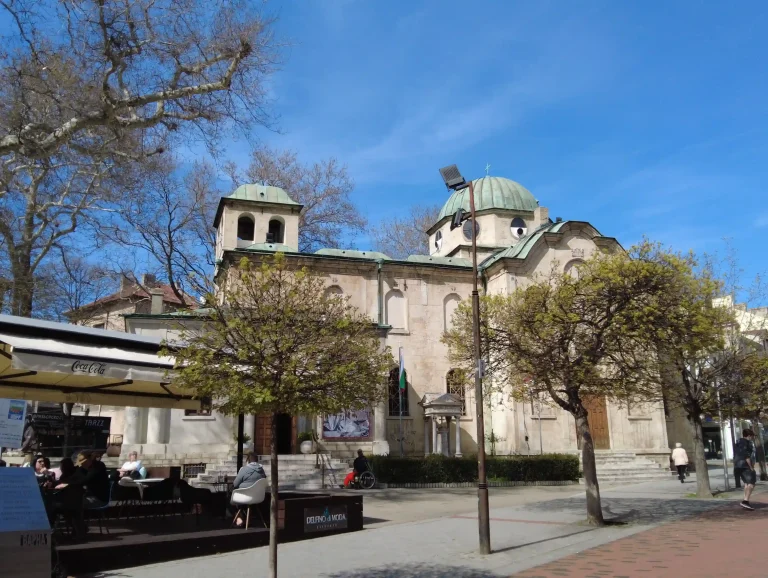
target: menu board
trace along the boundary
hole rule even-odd
[[[0,399],[0,447],[15,448],[21,447],[24,430],[26,411],[26,400]]]
[[[7,532],[24,532],[46,530],[50,528],[40,491],[32,468],[6,468],[0,468],[0,533]]]

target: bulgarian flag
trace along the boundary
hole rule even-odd
[[[404,361],[403,348],[399,346],[399,386],[401,390],[406,389],[406,373],[404,365]]]

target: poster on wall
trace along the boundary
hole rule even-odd
[[[371,438],[371,418],[369,410],[347,410],[339,413],[327,415],[323,418],[322,429],[322,438],[330,440],[334,439],[343,440],[366,440]]]
[[[0,447],[13,448],[17,448],[21,447],[25,424],[26,410],[26,400],[0,399]]]

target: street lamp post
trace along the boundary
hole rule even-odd
[[[481,554],[491,554],[489,515],[489,503],[486,473],[486,464],[482,383],[482,366],[480,336],[480,327],[477,256],[477,244],[476,239],[477,233],[473,181],[467,183],[460,173],[456,165],[450,165],[439,170],[447,188],[457,191],[469,188],[469,193],[472,249],[472,312],[474,347],[475,375],[475,396],[477,431],[478,457],[478,499],[479,549]],[[450,229],[460,226],[465,217],[464,211],[460,208],[455,215]]]

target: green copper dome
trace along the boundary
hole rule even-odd
[[[286,191],[279,187],[256,184],[245,184],[238,187],[228,198],[234,199],[281,204],[297,205],[297,203],[290,198]]]
[[[473,181],[476,211],[493,209],[512,210],[531,212],[537,208],[539,204],[530,191],[518,183],[505,178],[487,176]],[[445,217],[452,216],[460,208],[469,211],[469,188],[466,188],[451,195],[439,214],[438,222]]]

